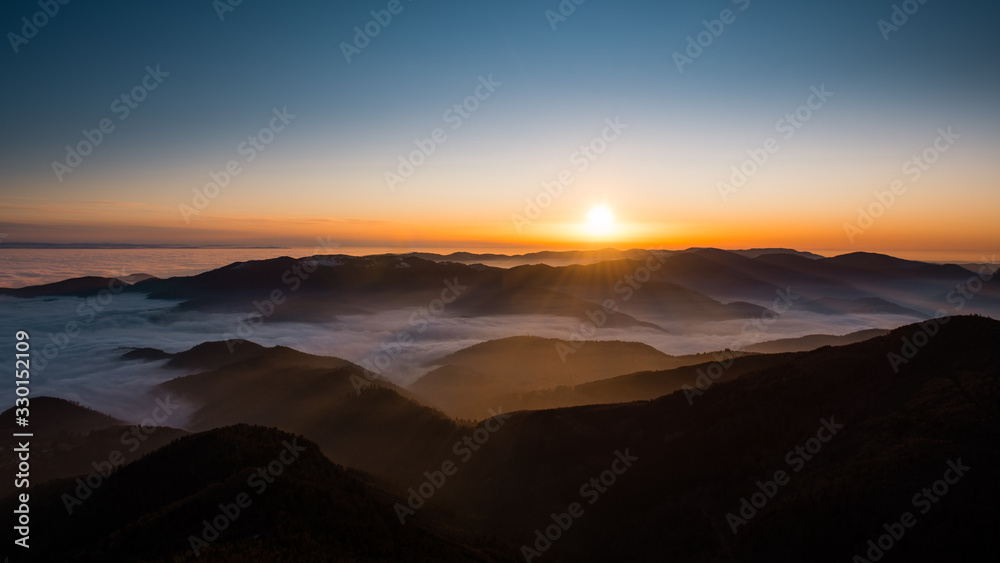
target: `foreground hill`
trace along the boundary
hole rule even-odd
[[[117,419],[63,399],[48,397],[31,398],[31,426],[27,429],[14,426],[14,409],[9,409],[0,415],[2,430],[8,436],[15,432],[29,431],[35,435],[30,438],[31,482],[36,484],[59,478],[90,474],[97,468],[104,470],[133,461],[186,433],[175,428],[130,426]],[[19,460],[14,451],[15,443],[8,441],[0,445],[0,470],[14,475]],[[0,499],[15,492],[14,479],[0,480]],[[66,492],[73,495],[73,487],[67,487]],[[164,422],[172,422],[167,417]]]
[[[689,400],[682,391],[654,401],[517,413],[434,500],[465,511],[468,517],[525,546],[536,545],[537,533],[574,502],[582,503],[585,512],[546,554],[586,560],[779,561],[848,561],[869,549],[868,540],[876,541],[906,510],[916,515],[917,526],[895,543],[888,561],[952,561],[956,552],[969,561],[994,560],[1000,552],[993,538],[1000,487],[994,476],[1000,471],[1000,323],[980,317],[955,317],[936,325],[910,325],[865,342],[790,355],[782,362],[709,387]],[[913,497],[943,478],[951,463],[971,467],[959,477],[952,469],[947,494],[915,506]],[[915,340],[926,344],[896,372],[888,357]],[[759,482],[774,493],[744,512],[734,534],[731,515],[739,517],[742,500],[762,491]],[[622,475],[603,475],[624,452],[636,458]],[[784,471],[788,481],[771,489],[777,471]],[[931,339],[915,336],[934,326],[939,329]],[[600,486],[581,487],[597,476],[607,480]]]
[[[248,426],[236,426],[182,438],[115,473],[69,516],[59,495],[68,485],[64,482],[47,483],[32,490],[31,560],[40,562],[173,561],[516,561],[516,551],[446,524],[429,511],[418,513],[401,526],[393,505],[406,500],[378,489],[366,475],[330,463],[313,442],[277,430]],[[11,498],[1,503],[9,514],[15,506]],[[217,522],[221,532],[208,528]],[[236,503],[247,499],[241,509]]]
[[[77,403],[58,398],[41,396],[30,398],[31,426],[27,431],[15,425],[15,410],[14,406],[0,414],[0,430],[5,434],[28,431],[48,435],[54,435],[63,433],[86,434],[93,430],[101,429],[124,423],[120,420]]]
[[[715,381],[653,400],[513,413],[462,456],[450,445],[475,433],[381,385],[336,401],[331,398],[345,387],[336,370],[304,376],[274,371],[265,356],[179,379],[194,392],[198,379],[205,376],[206,407],[220,417],[241,415],[225,403],[248,406],[245,414],[288,424],[312,423],[311,432],[329,431],[330,449],[364,461],[395,481],[389,486],[330,464],[312,443],[224,532],[201,555],[201,560],[501,560],[511,554],[495,542],[460,531],[465,527],[487,531],[501,543],[520,547],[522,556],[547,561],[749,561],[774,562],[895,561],[996,560],[996,507],[1000,498],[1000,322],[980,317],[955,317],[907,326],[862,342],[798,353],[739,357]],[[31,491],[40,561],[192,560],[189,539],[246,487],[250,474],[274,461],[289,434],[241,425],[184,438],[118,470],[69,518],[61,496],[74,480],[38,485]],[[430,481],[426,474],[450,461],[459,465],[408,523],[400,528],[392,507],[405,499],[379,489],[416,490]],[[298,411],[306,403],[306,381],[331,402],[323,412]],[[621,381],[653,382],[671,379],[671,371],[630,374]],[[267,406],[262,376],[292,388],[272,395],[273,408]],[[879,539],[908,513],[914,521],[891,541]],[[608,385],[616,380],[602,380],[582,385]],[[14,510],[10,497],[0,509]]]

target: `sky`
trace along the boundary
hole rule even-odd
[[[507,249],[633,247],[782,247],[890,252],[993,253],[999,247],[997,158],[1000,147],[1000,34],[994,33],[1000,5],[975,1],[783,0],[614,1],[426,0],[331,2],[236,0],[164,2],[5,1],[0,9],[3,129],[0,139],[0,246],[28,242],[312,246],[317,237],[351,247]]]

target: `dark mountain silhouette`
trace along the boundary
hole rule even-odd
[[[148,347],[122,347],[127,351],[121,355],[121,359],[126,360],[153,361],[168,359],[174,355],[162,350]]]
[[[418,462],[440,458],[461,427],[441,413],[416,402],[408,391],[382,380],[370,380],[362,368],[339,358],[314,356],[277,345],[252,358],[227,364],[219,368],[171,380],[159,385],[157,389],[195,407],[188,424],[189,430],[200,431],[241,423],[271,426],[302,434],[319,443],[326,455],[339,463],[400,479],[407,479],[423,470]],[[484,411],[480,419],[490,415]]]
[[[908,316],[925,320],[928,316],[915,310],[892,303],[883,299],[874,297],[866,298],[844,299],[828,297],[802,303],[800,308],[822,314],[833,315],[880,314],[890,314]]]
[[[816,334],[794,338],[780,339],[753,344],[742,347],[741,351],[765,354],[770,354],[790,352],[810,351],[825,346],[839,346],[856,343],[883,335],[890,331],[883,329],[867,329],[839,336]]]
[[[966,315],[913,324],[861,342],[805,352],[740,357],[709,382],[650,400],[513,413],[439,488],[411,522],[399,530],[392,506],[428,478],[423,474],[456,457],[451,445],[477,427],[458,423],[401,395],[390,385],[370,385],[358,396],[351,383],[352,364],[331,368],[295,368],[295,350],[272,348],[257,357],[163,384],[203,402],[200,425],[244,416],[309,431],[332,458],[349,459],[381,475],[376,478],[334,466],[313,445],[278,479],[201,556],[227,560],[339,560],[500,560],[521,555],[502,546],[536,546],[538,535],[577,502],[584,511],[544,552],[545,561],[847,561],[866,552],[906,510],[916,515],[916,524],[892,544],[887,561],[989,560],[998,554],[994,539],[1000,486],[994,477],[1000,470],[1000,321]],[[250,473],[274,460],[282,441],[293,437],[278,431],[239,426],[186,437],[118,470],[70,520],[59,497],[72,480],[35,485],[32,500],[41,561],[189,560],[187,538],[244,489]],[[712,363],[657,372],[642,372],[578,385],[578,393],[657,393],[683,383]],[[921,513],[913,497],[943,478],[949,467],[969,467]],[[731,513],[739,516],[743,497],[759,504],[733,534]],[[458,361],[504,348],[488,342],[455,355]],[[786,472],[788,483],[771,485],[778,469]],[[489,530],[490,539],[462,531]]]
[[[930,313],[945,303],[943,297],[957,285],[969,279],[970,272],[960,266],[952,264],[937,264],[906,260],[880,254],[859,252],[813,261],[794,256],[782,255],[762,256],[756,260],[783,267],[787,270],[843,282],[854,289],[854,293],[836,294],[829,292],[814,297],[837,297],[844,298],[867,297],[879,297],[901,305]]]
[[[30,432],[37,432],[41,434],[58,434],[63,433],[86,434],[93,430],[103,429],[111,426],[123,424],[122,421],[74,402],[52,397],[41,396],[30,398]],[[15,406],[0,414],[0,430],[6,434],[25,431],[15,424]]]
[[[102,290],[117,291],[123,287],[139,281],[157,279],[145,274],[134,274],[129,276],[115,278],[111,277],[85,276],[47,284],[17,288],[0,288],[0,295],[6,295],[23,298],[65,296],[86,297],[95,295]]]
[[[489,263],[504,267],[537,264],[547,264],[553,266],[563,266],[577,264],[588,264],[600,262],[626,259],[643,260],[650,251],[639,249],[620,251],[612,248],[592,251],[545,251],[515,255],[495,254],[481,254],[466,252],[457,252],[446,255],[420,252],[409,253],[401,256],[413,256],[438,262],[449,261],[468,264]],[[759,249],[735,250],[725,251],[752,258],[768,254],[792,254],[809,258],[823,258],[813,253],[781,248],[763,248]],[[706,248],[690,248],[685,250],[675,251],[657,250],[659,252],[671,255],[706,250]]]
[[[584,560],[783,561],[845,561],[859,555],[907,510],[917,514],[917,524],[890,551],[894,561],[946,561],[956,553],[969,560],[989,560],[998,553],[993,537],[996,521],[993,508],[1000,499],[1000,486],[993,477],[1000,468],[1000,323],[984,317],[951,317],[897,373],[887,359],[931,325],[909,325],[865,342],[788,355],[784,361],[709,387],[690,404],[682,391],[653,401],[517,413],[434,500],[464,510],[503,537],[518,538],[526,545],[536,540],[535,530],[552,523],[549,514],[565,512],[571,502],[581,502],[580,486],[607,470],[619,451],[639,458],[598,498],[546,554]],[[756,483],[774,479],[775,470],[784,470],[792,477],[733,534],[725,515],[740,511],[741,500],[761,490]],[[925,516],[915,509],[912,497],[936,481],[957,460],[971,468]],[[842,427],[806,459],[793,451],[815,437],[825,418]]]
[[[0,415],[2,429],[8,436],[16,432],[30,432],[34,436],[22,438],[31,444],[30,458],[31,462],[30,482],[37,484],[55,479],[87,474],[95,471],[95,466],[120,465],[134,460],[162,446],[185,432],[173,428],[161,427],[146,429],[126,425],[122,421],[72,402],[56,398],[42,396],[30,399],[30,427],[24,428],[15,425],[15,413],[13,407]],[[16,445],[9,441],[0,445],[0,470],[14,474],[19,460],[13,449]],[[15,491],[14,479],[0,481],[0,499]]]
[[[278,430],[241,425],[181,438],[116,472],[69,516],[59,495],[73,482],[57,481],[33,488],[31,511],[35,524],[31,536],[32,561],[75,562],[136,561],[431,561],[516,561],[516,548],[498,544],[484,535],[467,531],[432,510],[420,511],[401,526],[393,506],[406,499],[380,489],[368,475],[330,463],[313,442]],[[11,497],[2,503],[9,513],[16,506]],[[218,520],[221,531],[217,534],[205,528]],[[192,536],[201,540],[197,555],[192,549]],[[241,509],[236,504],[241,494],[250,501]],[[235,517],[227,519],[220,505]],[[256,473],[264,468],[267,480]]]
[[[483,418],[488,409],[502,407],[507,411],[525,408],[548,408],[581,404],[578,399],[569,400],[566,394],[569,387],[639,371],[660,370],[706,362],[711,358],[710,354],[675,356],[665,354],[645,344],[615,341],[568,341],[537,337],[519,336],[480,343],[435,360],[440,365],[410,385],[409,389],[432,405],[455,417],[474,419]],[[621,399],[591,400],[591,402],[614,402]],[[673,387],[659,394],[674,391]]]
[[[264,309],[269,322],[327,321],[345,316],[426,306],[440,297],[449,283],[464,288],[460,297],[445,308],[444,316],[521,315],[554,315],[587,322],[588,314],[613,299],[618,311],[603,327],[644,327],[659,331],[666,322],[705,323],[758,316],[775,298],[776,292],[791,290],[804,301],[826,303],[825,310],[850,314],[853,309],[883,311],[889,306],[871,301],[877,298],[927,318],[938,311],[994,313],[1000,309],[1000,291],[989,282],[965,310],[948,303],[948,294],[975,274],[955,264],[932,264],[861,252],[828,258],[782,249],[727,251],[709,248],[680,251],[608,250],[585,253],[529,255],[531,265],[495,261],[489,263],[508,267],[451,261],[436,255],[317,256],[240,262],[199,275],[138,281],[123,290],[159,299],[180,300],[177,311],[247,314]],[[48,295],[89,295],[107,286],[107,278],[83,278],[41,286],[3,291],[7,294],[25,297]],[[832,304],[829,300],[860,300],[870,300],[865,305]],[[276,306],[268,301],[278,291],[282,302]],[[470,262],[478,256],[461,254],[453,257]],[[550,257],[556,266],[540,264]]]
[[[767,255],[753,259],[719,250],[708,249],[679,255],[668,259],[663,270],[656,272],[655,280],[672,283],[696,290],[718,300],[725,301],[737,300],[770,301],[774,299],[776,291],[790,288],[797,294],[807,297],[818,297],[856,292],[849,284],[842,281],[818,276],[808,271],[794,271],[771,264],[761,258],[787,255]],[[797,260],[809,263],[818,261],[809,258],[788,255]]]
[[[210,370],[234,363],[257,358],[265,354],[268,348],[247,340],[237,339],[230,342],[224,341],[216,341],[199,344],[187,350],[176,353],[169,353],[153,348],[134,348],[120,356],[124,360],[130,360],[153,361],[167,359],[166,367],[190,370]],[[305,363],[307,354],[302,353],[300,361]],[[322,361],[319,356],[313,356],[311,361]]]
[[[505,397],[507,403],[518,409],[546,409],[550,408],[650,400],[687,388],[697,388],[706,384],[727,381],[761,369],[786,362],[790,358],[785,354],[757,355],[746,355],[742,352],[725,351],[697,356],[698,363],[672,369],[652,371],[642,371],[575,385],[534,391]]]
[[[653,323],[639,320],[629,314],[622,312],[606,316],[606,320],[597,326],[591,317],[603,309],[600,302],[588,301],[563,293],[532,285],[501,284],[497,279],[497,283],[483,284],[472,289],[451,307],[456,313],[467,316],[506,315],[547,315],[572,318],[578,323],[587,323],[596,328],[624,328],[639,327],[652,329],[661,332],[666,332],[663,328]]]

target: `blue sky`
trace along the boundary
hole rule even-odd
[[[649,208],[684,209],[684,216],[707,222],[715,178],[770,132],[776,119],[803,103],[812,86],[826,85],[837,94],[781,159],[786,184],[806,167],[844,183],[800,176],[802,183],[820,183],[815,203],[838,206],[839,216],[830,220],[834,233],[870,189],[890,179],[900,160],[929,143],[936,128],[950,124],[963,132],[962,170],[939,182],[968,190],[968,198],[990,202],[988,173],[1000,139],[1000,75],[997,71],[1000,37],[994,30],[1000,8],[995,3],[927,1],[886,39],[877,22],[891,19],[895,2],[851,0],[841,2],[730,0],[675,2],[586,0],[569,15],[553,29],[547,11],[559,12],[560,1],[401,1],[402,10],[348,64],[341,50],[389,1],[347,3],[245,0],[220,18],[211,2],[74,2],[62,6],[15,54],[10,37],[41,9],[36,1],[7,1],[0,10],[0,27],[8,37],[0,54],[6,86],[0,93],[6,116],[1,144],[0,226],[37,240],[46,205],[104,201],[147,206],[164,239],[175,225],[166,218],[213,171],[232,158],[239,141],[266,124],[273,109],[287,107],[297,120],[239,180],[246,189],[202,214],[204,229],[213,230],[210,212],[232,221],[219,228],[240,230],[237,219],[275,210],[283,217],[334,217],[341,221],[394,221],[416,208],[437,219],[462,209],[487,222],[499,206],[498,225],[546,180],[561,169],[573,147],[593,137],[606,117],[619,116],[633,127],[594,177],[548,217],[563,223],[591,203],[627,193],[616,205],[639,222],[650,223]],[[384,189],[383,173],[442,122],[443,111],[472,93],[481,75],[503,83],[400,194]],[[58,182],[51,167],[82,134],[110,116],[117,127],[84,162]],[[118,121],[108,107],[114,99],[140,83],[150,64],[170,74],[125,120]],[[726,9],[736,18],[680,73],[672,57]],[[724,208],[716,216],[767,209],[797,196],[786,187]],[[99,220],[132,225],[136,219],[101,211]],[[50,220],[68,224],[66,212],[53,209]],[[16,210],[31,206],[30,221]],[[844,165],[858,173],[844,177]]]

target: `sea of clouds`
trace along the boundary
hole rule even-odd
[[[164,362],[125,361],[120,358],[131,347],[153,347],[169,352],[180,352],[203,342],[224,340],[232,332],[236,315],[176,311],[177,301],[152,300],[135,294],[118,294],[98,312],[88,306],[86,299],[69,297],[24,299],[0,296],[0,333],[9,357],[13,363],[17,330],[30,333],[33,354],[31,396],[54,396],[75,401],[133,423],[149,416],[158,397],[153,388],[159,383],[188,373],[163,367]],[[283,345],[312,354],[334,356],[358,363],[373,359],[382,352],[390,351],[393,360],[382,376],[405,386],[433,368],[440,357],[485,340],[521,335],[568,339],[596,330],[591,339],[641,342],[673,355],[722,350],[761,341],[815,334],[844,334],[868,328],[892,328],[914,322],[915,318],[890,315],[831,316],[791,310],[779,316],[762,331],[746,332],[747,319],[690,325],[683,323],[662,324],[664,331],[648,328],[597,328],[573,318],[539,315],[486,316],[474,318],[449,316],[447,310],[424,324],[410,322],[414,312],[421,303],[413,307],[367,315],[344,316],[325,323],[278,322],[266,319],[247,339],[266,346]],[[14,405],[14,385],[12,380],[0,390],[4,405]],[[74,322],[79,330],[66,330]]]

